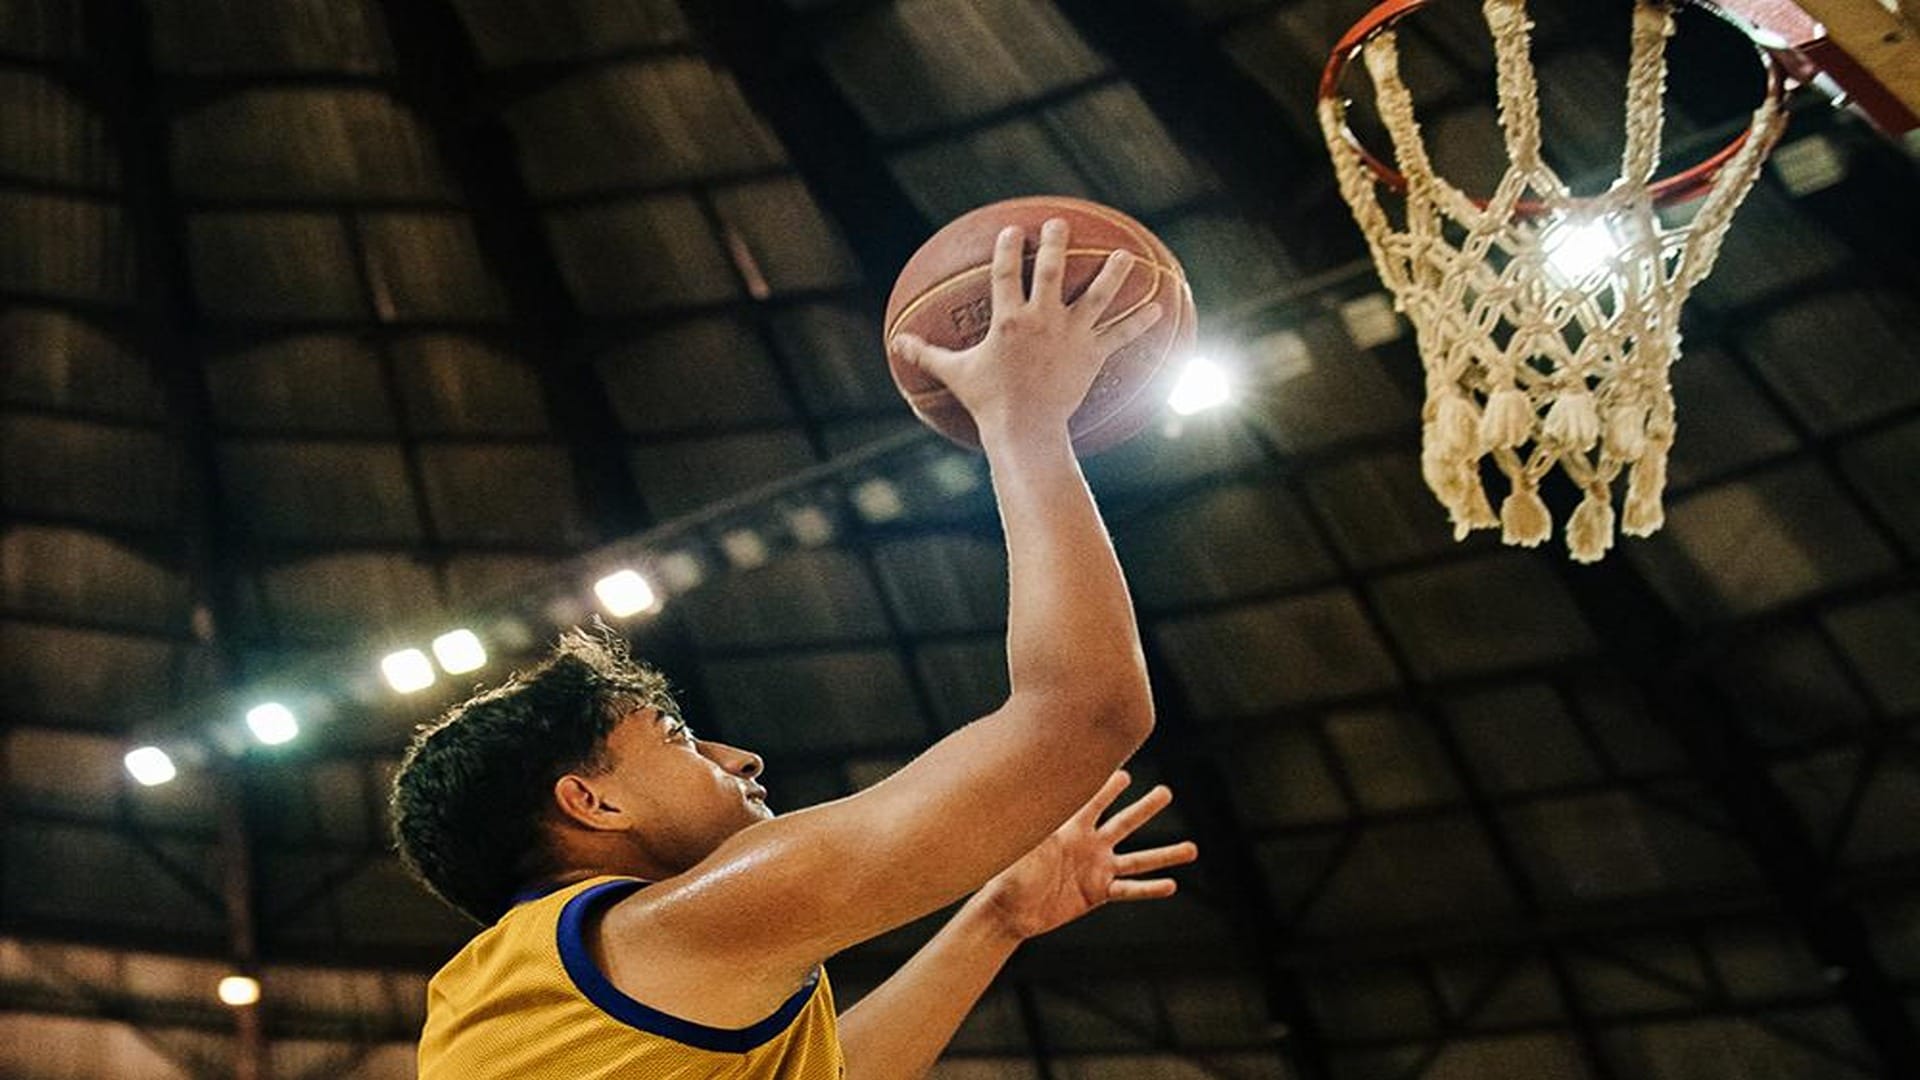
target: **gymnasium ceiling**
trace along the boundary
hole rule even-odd
[[[0,9],[0,646],[6,674],[0,915],[0,1072],[28,1076],[218,1074],[229,1022],[207,991],[237,947],[224,902],[241,835],[277,1075],[404,1076],[424,978],[468,931],[403,878],[381,832],[385,778],[412,725],[589,609],[595,574],[638,556],[670,595],[632,636],[678,682],[702,731],[762,751],[776,807],[813,804],[865,786],[1003,693],[1004,560],[979,464],[925,438],[888,383],[876,322],[892,273],[940,222],[996,197],[1055,191],[1107,201],[1147,221],[1184,261],[1200,305],[1203,346],[1240,374],[1235,406],[1164,425],[1087,465],[1132,580],[1160,695],[1161,728],[1135,771],[1180,793],[1157,837],[1195,836],[1206,854],[1174,902],[1108,910],[1026,951],[960,1038],[948,1076],[1283,1076],[1631,1076],[1870,1076],[1920,1023],[1920,582],[1920,314],[1912,160],[1826,108],[1804,109],[1787,141],[1832,166],[1819,184],[1769,171],[1689,310],[1667,528],[1589,569],[1482,534],[1456,545],[1417,468],[1419,365],[1405,324],[1392,324],[1313,127],[1313,87],[1327,47],[1366,7],[1351,0],[551,0],[9,0]],[[1591,185],[1619,144],[1619,27],[1589,4],[1534,4],[1551,157]],[[1472,4],[1432,8],[1402,43],[1441,171],[1482,187],[1498,175],[1489,77]],[[1679,45],[1669,136],[1684,154],[1728,136],[1755,88],[1736,49],[1695,23]],[[377,682],[378,657],[461,624],[482,634],[493,665],[404,699]],[[291,746],[227,759],[241,708],[268,695],[293,703],[308,729]],[[867,945],[834,965],[844,1000],[858,996],[929,931],[922,925]],[[120,756],[138,740],[206,750],[166,787],[132,785]]]

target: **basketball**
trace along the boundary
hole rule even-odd
[[[1179,359],[1193,348],[1197,314],[1184,271],[1172,252],[1141,223],[1112,207],[1066,196],[1032,196],[997,202],[966,213],[937,232],[908,260],[891,292],[884,321],[886,342],[907,331],[931,344],[959,351],[984,339],[992,319],[990,270],[996,235],[1007,226],[1019,226],[1025,234],[1024,276],[1030,289],[1032,266],[1042,225],[1050,218],[1066,219],[1070,230],[1062,294],[1069,304],[1081,295],[1116,248],[1128,251],[1136,260],[1100,325],[1105,326],[1150,303],[1160,301],[1165,313],[1146,333],[1109,357],[1069,424],[1075,451],[1089,455],[1111,447],[1138,433],[1165,400]],[[958,444],[979,448],[976,425],[959,401],[932,376],[886,349],[895,384],[919,419]]]

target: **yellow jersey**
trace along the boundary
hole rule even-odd
[[[770,1017],[743,1029],[722,1029],[690,1022],[646,1006],[613,986],[592,959],[585,932],[595,914],[647,884],[636,879],[603,877],[570,884],[517,904],[495,924],[481,932],[429,982],[427,1015],[418,1056],[420,1080],[838,1080],[845,1074],[830,983],[822,967]]]

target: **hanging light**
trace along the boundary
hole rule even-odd
[[[603,608],[615,618],[625,618],[653,608],[657,602],[657,595],[649,582],[635,570],[624,569],[600,579],[593,588]]]
[[[259,1001],[261,994],[259,981],[249,976],[235,974],[221,978],[217,988],[218,997],[226,1005],[237,1008],[251,1006]]]
[[[462,628],[442,634],[432,642],[432,650],[442,669],[449,674],[461,674],[477,670],[487,664],[487,653],[479,638],[470,630]]]
[[[1188,416],[1224,404],[1232,399],[1232,386],[1224,369],[1206,357],[1196,356],[1190,360],[1178,378],[1169,396],[1169,405],[1177,415]]]
[[[289,708],[277,702],[267,702],[254,707],[246,713],[246,725],[261,744],[269,746],[281,745],[294,739],[299,733],[298,720]]]
[[[432,664],[425,653],[414,647],[388,654],[381,662],[381,670],[389,685],[398,693],[412,693],[433,685],[437,678]]]
[[[177,777],[177,770],[170,756],[158,746],[141,746],[127,753],[124,758],[124,763],[130,775],[140,784],[151,787],[167,783]]]

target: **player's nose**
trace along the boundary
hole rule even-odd
[[[764,761],[760,756],[750,751],[722,743],[708,742],[707,746],[710,756],[730,773],[748,779],[756,777],[764,771]]]

